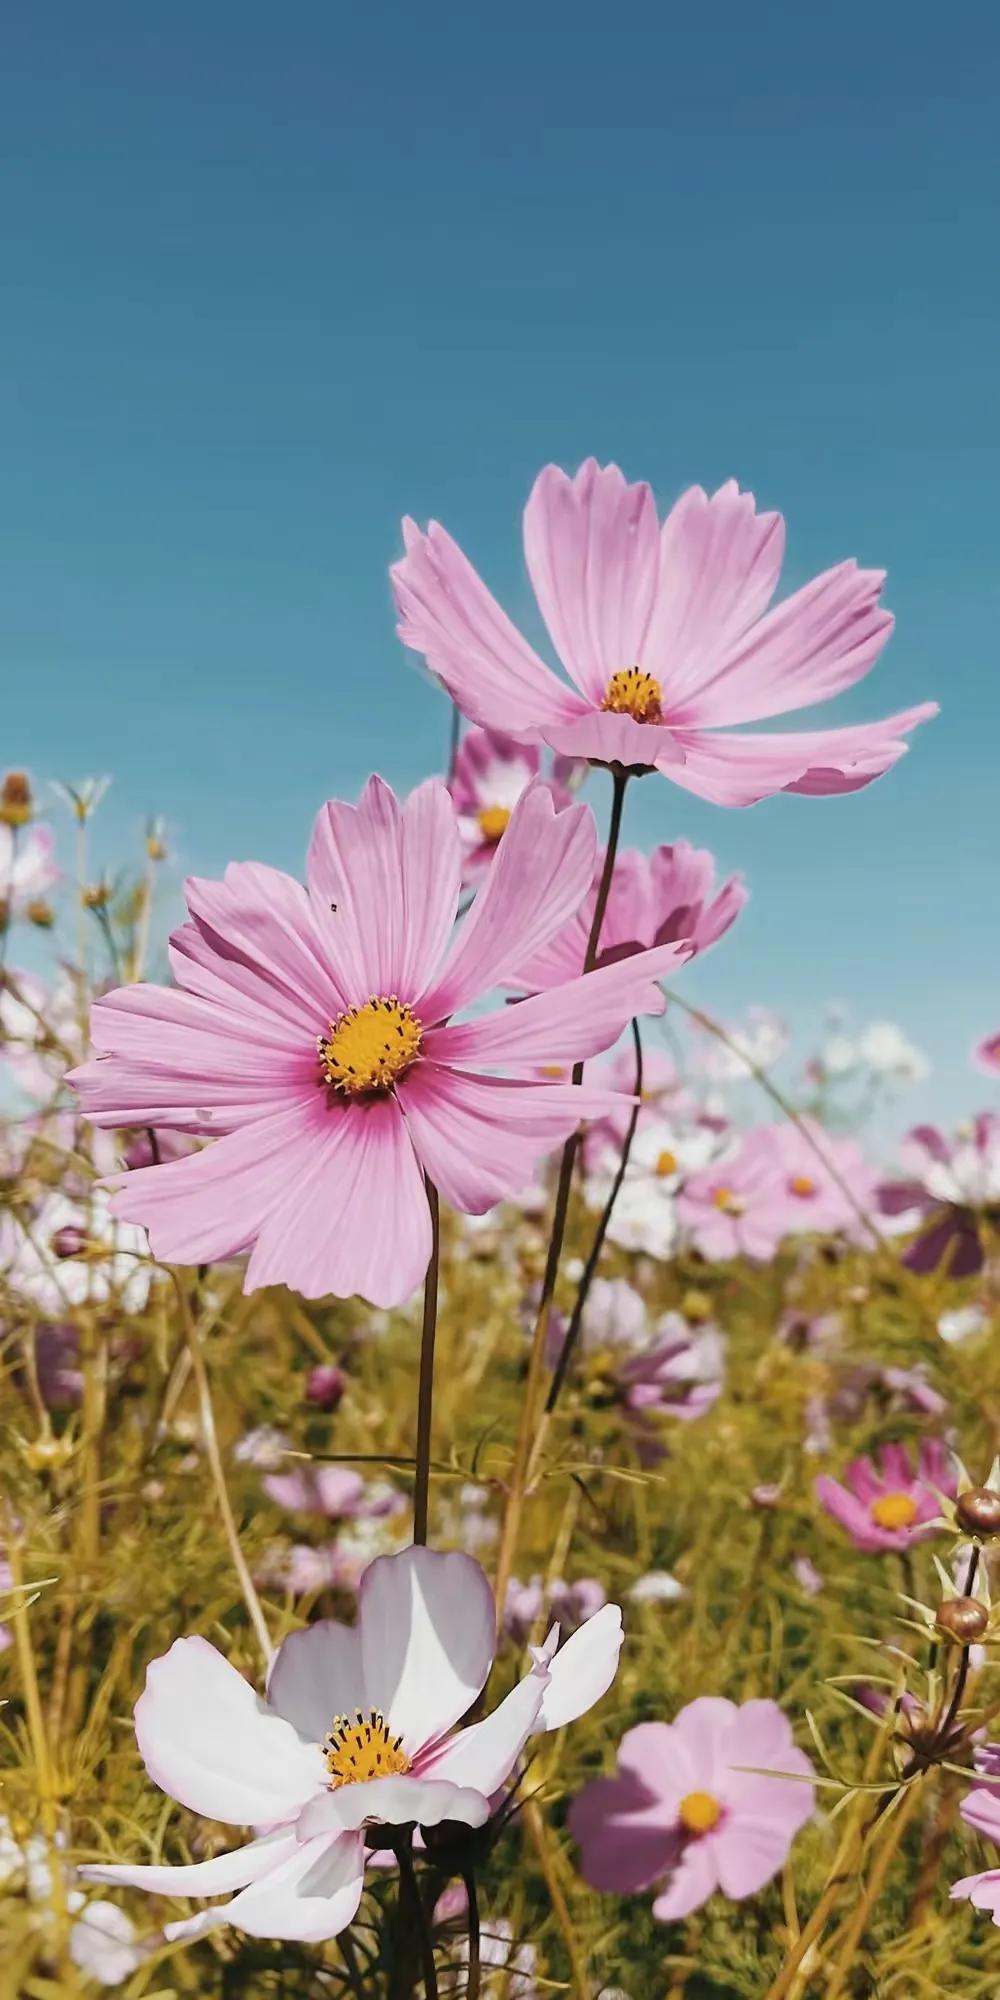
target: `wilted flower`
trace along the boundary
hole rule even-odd
[[[649,1722],[628,1731],[619,1747],[617,1776],[588,1784],[570,1806],[570,1828],[582,1851],[581,1866],[585,1879],[596,1888],[626,1895],[661,1884],[652,1913],[659,1921],[675,1921],[700,1907],[717,1888],[735,1900],[757,1892],[782,1867],[794,1837],[814,1811],[813,1765],[795,1746],[788,1722],[773,1700],[753,1700],[740,1706],[719,1697],[700,1697],[682,1709],[672,1724]]]
[[[637,770],[656,769],[715,804],[743,806],[782,790],[821,794],[856,790],[887,770],[903,754],[905,733],[936,710],[928,703],[879,722],[805,733],[732,733],[732,726],[781,714],[840,692],[869,672],[890,634],[893,619],[877,603],[884,575],[843,562],[768,611],[783,559],[784,529],[780,515],[756,513],[754,499],[730,480],[711,497],[695,486],[681,496],[661,528],[649,485],[628,485],[619,469],[587,459],[574,478],[549,464],[535,482],[524,518],[525,559],[541,612],[573,688],[553,674],[515,629],[450,536],[434,521],[424,534],[411,519],[403,523],[405,555],[392,569],[402,641],[419,652],[470,720],[572,756]]]
[[[193,1937],[227,1923],[256,1936],[317,1941],[334,1936],[354,1919],[363,1889],[366,1828],[436,1826],[443,1820],[481,1826],[531,1734],[562,1726],[588,1710],[614,1678],[621,1639],[621,1613],[610,1605],[556,1651],[558,1629],[536,1653],[530,1672],[486,1720],[452,1733],[485,1684],[493,1657],[496,1610],[486,1577],[472,1558],[415,1547],[373,1563],[363,1579],[357,1628],[325,1620],[289,1636],[270,1670],[266,1700],[203,1638],[180,1639],[151,1667],[134,1716],[139,1747],[153,1780],[190,1811],[230,1824],[262,1826],[268,1830],[240,1849],[186,1866],[120,1865],[87,1868],[90,1879],[131,1884],[158,1894],[207,1896],[236,1891],[231,1901],[164,1928],[169,1939]]]

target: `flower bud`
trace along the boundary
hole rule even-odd
[[[711,1319],[713,1306],[711,1297],[703,1291],[692,1287],[685,1291],[680,1302],[680,1310],[684,1318],[692,1325],[704,1324]]]
[[[987,1539],[1000,1535],[1000,1495],[989,1487],[979,1486],[967,1490],[959,1495],[955,1503],[955,1518],[960,1529],[980,1539]]]
[[[68,1224],[57,1230],[52,1237],[50,1247],[53,1255],[59,1259],[75,1259],[80,1257],[86,1249],[87,1239],[85,1231],[77,1225]]]
[[[29,921],[36,927],[42,929],[50,929],[55,921],[55,913],[51,904],[43,898],[36,898],[28,902],[25,907],[25,913]]]
[[[306,1398],[325,1411],[333,1411],[339,1406],[347,1386],[347,1375],[335,1364],[317,1365],[311,1369],[306,1382]]]
[[[10,827],[21,827],[31,820],[33,812],[33,803],[29,778],[25,773],[15,771],[7,773],[0,788],[0,821]]]
[[[962,1645],[969,1645],[982,1638],[988,1628],[989,1616],[986,1606],[977,1599],[969,1596],[961,1596],[943,1601],[936,1613],[936,1625],[947,1637]]]
[[[106,882],[98,882],[84,887],[81,893],[81,900],[84,907],[96,911],[107,907],[111,898],[111,888]]]

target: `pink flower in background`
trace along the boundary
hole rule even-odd
[[[877,1192],[882,1214],[896,1219],[898,1228],[914,1227],[918,1231],[903,1253],[903,1263],[910,1269],[923,1274],[941,1267],[949,1277],[962,1278],[976,1274],[983,1266],[985,1253],[980,1233],[980,1215],[994,1222],[1000,1219],[1000,1116],[984,1112],[952,1140],[935,1128],[924,1124],[911,1130],[901,1151],[909,1177],[881,1184]]]
[[[644,1723],[626,1733],[619,1748],[617,1776],[589,1783],[571,1804],[569,1828],[581,1849],[581,1873],[594,1888],[625,1895],[658,1886],[652,1914],[661,1922],[675,1921],[700,1908],[717,1889],[737,1900],[759,1891],[783,1865],[793,1840],[814,1810],[813,1766],[795,1746],[789,1724],[773,1700],[753,1700],[738,1706],[726,1699],[705,1696],[688,1703],[672,1724]]]
[[[656,767],[685,788],[719,805],[744,806],[783,790],[821,795],[856,790],[887,770],[905,752],[904,734],[937,710],[930,702],[878,722],[799,733],[732,733],[732,725],[761,720],[827,699],[865,677],[892,632],[892,617],[878,605],[883,573],[845,562],[817,577],[769,611],[784,552],[784,525],[778,513],[757,514],[753,497],[730,480],[711,497],[697,486],[684,492],[661,527],[649,485],[628,485],[619,469],[588,459],[573,478],[551,464],[536,479],[524,516],[524,556],[539,608],[572,686],[552,673],[512,624],[454,541],[436,521],[423,533],[411,519],[403,521],[405,555],[391,570],[403,642],[421,654],[471,721],[571,756],[643,771]]]
[[[986,1743],[974,1749],[974,1762],[983,1782],[967,1794],[960,1807],[961,1817],[978,1835],[1000,1847],[1000,1744]],[[976,1909],[990,1913],[994,1924],[1000,1925],[1000,1867],[975,1873],[955,1882],[950,1891],[952,1899],[968,1899]]]
[[[994,1077],[1000,1075],[1000,1031],[996,1031],[985,1037],[976,1044],[972,1056],[973,1061],[978,1067]]]
[[[344,1519],[358,1516],[379,1518],[399,1512],[405,1507],[403,1496],[385,1482],[366,1480],[350,1467],[329,1463],[299,1462],[290,1470],[267,1473],[263,1481],[264,1489],[274,1503],[293,1512],[316,1515],[331,1519]]]
[[[452,1733],[486,1684],[494,1651],[496,1619],[493,1595],[482,1570],[470,1557],[415,1548],[373,1562],[362,1581],[358,1624],[354,1629],[327,1619],[294,1633],[280,1646],[264,1698],[203,1638],[180,1639],[152,1665],[134,1715],[140,1751],[153,1782],[190,1811],[227,1824],[268,1829],[243,1847],[187,1866],[111,1865],[82,1870],[90,1879],[144,1888],[155,1894],[212,1896],[236,1891],[231,1901],[164,1928],[168,1939],[192,1938],[230,1923],[251,1935],[314,1942],[338,1935],[355,1917],[363,1888],[366,1829],[376,1825],[436,1825],[446,1819],[482,1826],[531,1734],[564,1726],[598,1701],[614,1679],[622,1636],[619,1607],[608,1606],[556,1651],[558,1627],[537,1651],[529,1673],[486,1720]]]
[[[760,1129],[762,1142],[771,1144],[778,1167],[780,1196],[784,1210],[786,1234],[803,1232],[864,1234],[863,1226],[845,1188],[853,1195],[855,1204],[866,1214],[877,1205],[877,1177],[854,1138],[839,1138],[812,1121],[803,1121],[816,1146],[810,1144],[805,1132],[789,1121]]]
[[[55,837],[51,828],[44,824],[34,822],[15,831],[0,819],[0,907],[7,914],[19,914],[26,903],[43,896],[59,879],[59,871],[54,860]]]
[[[183,1264],[209,1262],[250,1250],[244,1289],[285,1282],[309,1297],[360,1294],[380,1307],[400,1304],[420,1285],[430,1255],[431,1230],[424,1176],[459,1210],[480,1214],[529,1183],[538,1160],[565,1140],[582,1118],[609,1109],[608,1092],[539,1080],[533,1068],[585,1059],[612,1045],[631,1016],[664,1009],[657,981],[684,963],[686,946],[665,945],[488,1016],[460,1023],[449,1018],[509,978],[518,959],[543,946],[583,901],[592,882],[596,837],[590,809],[576,804],[557,814],[548,790],[537,782],[521,795],[493,867],[455,939],[450,939],[460,892],[461,847],[453,804],[443,784],[430,780],[402,805],[381,779],[371,779],[357,808],[331,801],[317,818],[309,859],[309,887],[260,864],[233,864],[221,883],[188,880],[190,921],[173,935],[171,957],[178,988],[127,986],[97,1002],[90,1023],[98,1059],[71,1073],[87,1116],[102,1126],[155,1124],[218,1137],[191,1157],[130,1173],[114,1199],[118,1216],[147,1227],[156,1257]]]
[[[648,1420],[656,1414],[690,1422],[706,1414],[721,1393],[725,1364],[725,1338],[717,1328],[708,1324],[693,1329],[679,1312],[669,1311],[658,1321],[652,1345],[629,1361],[620,1372],[625,1404],[630,1413]]]
[[[787,1209],[781,1165],[765,1127],[742,1136],[734,1149],[687,1178],[676,1199],[678,1221],[694,1245],[707,1259],[722,1261],[744,1255],[759,1261],[769,1261],[785,1234]]]
[[[731,926],[748,900],[741,876],[730,877],[717,891],[713,856],[681,840],[646,855],[632,849],[619,853],[602,924],[598,965],[604,965],[653,946],[686,938],[696,953],[711,947]],[[528,991],[545,989],[577,976],[583,967],[604,856],[600,856],[591,892],[578,913],[539,951],[519,965],[514,983]]]
[[[920,1443],[915,1470],[905,1445],[892,1442],[882,1447],[877,1468],[870,1458],[860,1457],[848,1466],[842,1483],[825,1474],[815,1480],[815,1493],[825,1510],[844,1528],[857,1548],[865,1552],[904,1551],[932,1535],[941,1517],[941,1496],[955,1496],[956,1478],[948,1448],[938,1440],[924,1439]]]
[[[449,786],[458,816],[458,826],[464,852],[462,879],[467,884],[479,881],[488,870],[519,797],[542,772],[542,755],[539,746],[522,744],[495,731],[472,729],[461,740]],[[556,760],[547,784],[557,809],[570,803],[572,795],[565,780],[566,760]],[[571,976],[582,970],[582,959]]]

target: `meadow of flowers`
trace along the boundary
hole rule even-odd
[[[1000,1694],[993,1654],[1000,1576],[999,1117],[987,1108],[954,1133],[917,1125],[893,1160],[870,1140],[870,1118],[921,1080],[925,1059],[899,1025],[832,1014],[803,1052],[771,1014],[711,1020],[684,990],[693,955],[736,952],[748,887],[682,838],[688,791],[728,812],[782,792],[788,818],[888,774],[933,703],[848,728],[759,728],[862,680],[891,635],[880,574],[844,561],[777,603],[784,525],[735,486],[686,492],[661,523],[650,489],[589,460],[575,476],[543,469],[524,512],[524,558],[562,676],[530,648],[444,527],[407,522],[393,576],[403,676],[424,662],[454,705],[449,766],[405,797],[361,773],[357,801],[320,800],[301,881],[256,858],[184,884],[187,918],[164,939],[173,860],[158,820],[113,878],[91,872],[91,830],[106,781],[64,784],[10,762],[0,785],[0,1424],[0,1993],[40,2000],[112,1989],[129,1996],[518,2000],[791,2000],[995,1994],[1000,1960]],[[627,789],[657,786],[667,841],[643,855],[620,838]],[[1000,1066],[1000,1034],[985,1020],[968,1078],[987,1100]]]

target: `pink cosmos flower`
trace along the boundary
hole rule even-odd
[[[960,1807],[961,1818],[980,1836],[1000,1847],[1000,1747],[995,1742],[977,1746],[974,1752],[974,1762],[983,1782],[967,1794]],[[993,1868],[972,1874],[956,1882],[950,1892],[952,1899],[969,1899],[978,1910],[990,1912],[994,1924],[1000,1926],[1000,1869]]]
[[[496,1625],[493,1595],[480,1566],[466,1555],[414,1547],[372,1563],[362,1580],[357,1628],[325,1620],[294,1633],[280,1646],[264,1698],[203,1638],[180,1639],[151,1668],[134,1716],[140,1752],[154,1783],[189,1810],[228,1824],[268,1829],[241,1848],[189,1866],[111,1865],[82,1870],[92,1879],[141,1887],[157,1894],[208,1896],[237,1891],[231,1901],[165,1927],[168,1939],[189,1938],[230,1923],[254,1936],[319,1942],[342,1931],[356,1915],[363,1887],[367,1827],[435,1826],[445,1820],[480,1826],[489,1818],[491,1799],[505,1784],[531,1734],[564,1726],[598,1701],[614,1679],[622,1636],[620,1609],[609,1605],[556,1651],[558,1627],[535,1653],[531,1670],[489,1717],[453,1733],[485,1684],[493,1657]]]
[[[357,1471],[343,1465],[305,1462],[297,1464],[290,1470],[267,1473],[263,1481],[264,1489],[275,1504],[290,1511],[338,1519],[366,1516],[380,1517],[401,1511],[405,1504],[402,1495],[384,1482],[366,1481]]]
[[[625,1895],[663,1884],[653,1904],[653,1917],[668,1923],[691,1914],[718,1889],[737,1900],[759,1891],[783,1865],[794,1837],[814,1809],[813,1765],[794,1744],[789,1724],[773,1700],[752,1700],[740,1706],[719,1697],[700,1697],[683,1708],[672,1724],[645,1723],[627,1732],[619,1746],[617,1776],[589,1783],[573,1802],[568,1823],[582,1851],[582,1875],[595,1888]]]
[[[855,1209],[843,1190],[847,1187],[864,1213],[876,1203],[877,1179],[855,1139],[837,1137],[811,1121],[803,1121],[819,1150],[810,1144],[804,1132],[789,1121],[762,1128],[762,1141],[772,1147],[779,1169],[779,1182],[787,1234],[845,1232],[855,1236],[863,1227]]]
[[[859,1457],[848,1466],[843,1484],[825,1474],[815,1481],[815,1494],[826,1511],[846,1530],[857,1549],[867,1552],[904,1551],[931,1537],[941,1517],[941,1495],[954,1496],[957,1487],[955,1474],[948,1448],[938,1440],[921,1439],[915,1471],[905,1445],[888,1443],[880,1451],[878,1469],[869,1458]]]
[[[664,1009],[656,981],[684,962],[686,946],[666,945],[485,1017],[458,1024],[449,1018],[509,977],[518,958],[543,946],[583,901],[592,881],[596,838],[590,809],[576,804],[557,814],[547,788],[535,782],[521,797],[490,873],[455,939],[449,943],[459,897],[461,848],[453,803],[440,781],[426,782],[402,805],[381,779],[371,779],[357,808],[331,801],[316,819],[307,886],[261,864],[233,864],[221,884],[192,878],[186,886],[191,919],[171,939],[175,989],[131,985],[101,999],[92,1014],[96,1060],[71,1073],[88,1117],[101,1126],[156,1124],[217,1137],[214,1144],[187,1158],[130,1173],[116,1196],[115,1213],[147,1227],[156,1257],[183,1264],[213,1261],[250,1250],[245,1289],[285,1282],[309,1297],[358,1293],[379,1307],[399,1305],[418,1287],[428,1263],[432,1231],[423,1176],[458,1210],[480,1214],[529,1183],[538,1160],[564,1141],[582,1118],[609,1108],[608,1092],[539,1080],[532,1067],[581,1060],[613,1044],[631,1015]]]
[[[542,755],[538,745],[524,745],[496,731],[474,729],[467,732],[459,746],[449,787],[458,815],[458,826],[464,852],[462,880],[466,884],[480,881],[489,868],[519,797],[542,772]],[[555,759],[548,787],[558,810],[569,803],[572,795],[565,780],[571,767],[566,760]],[[582,960],[571,976],[582,970]]]
[[[694,1245],[707,1259],[722,1261],[742,1255],[761,1261],[769,1261],[785,1234],[787,1209],[781,1164],[767,1135],[768,1127],[745,1134],[733,1150],[687,1178],[676,1199],[678,1220]]]
[[[524,550],[529,576],[553,645],[575,686],[556,677],[517,631],[450,536],[434,521],[423,533],[411,519],[403,522],[405,555],[391,570],[403,642],[420,653],[470,720],[528,742],[541,740],[563,754],[638,771],[657,768],[685,788],[721,805],[744,806],[783,790],[820,795],[856,790],[887,770],[905,751],[904,734],[937,709],[928,703],[877,722],[799,733],[732,733],[732,725],[783,714],[840,692],[868,674],[887,641],[894,621],[878,602],[884,573],[842,562],[768,611],[784,553],[784,522],[774,513],[757,514],[753,497],[730,480],[711,497],[697,486],[683,493],[661,528],[649,485],[628,485],[619,469],[587,460],[573,479],[551,464],[536,479],[524,516]]]
[[[981,1069],[993,1076],[1000,1075],[1000,1031],[995,1031],[982,1039],[975,1045],[972,1056],[973,1062]]]
[[[689,941],[696,953],[709,948],[729,929],[746,903],[747,893],[740,876],[730,877],[716,893],[714,860],[710,853],[681,840],[658,848],[649,857],[634,849],[618,854],[602,927],[597,965],[609,964],[634,953],[683,938]],[[518,966],[514,983],[527,991],[544,990],[578,976],[583,965],[604,862],[601,854],[589,896],[574,917],[541,949]]]

